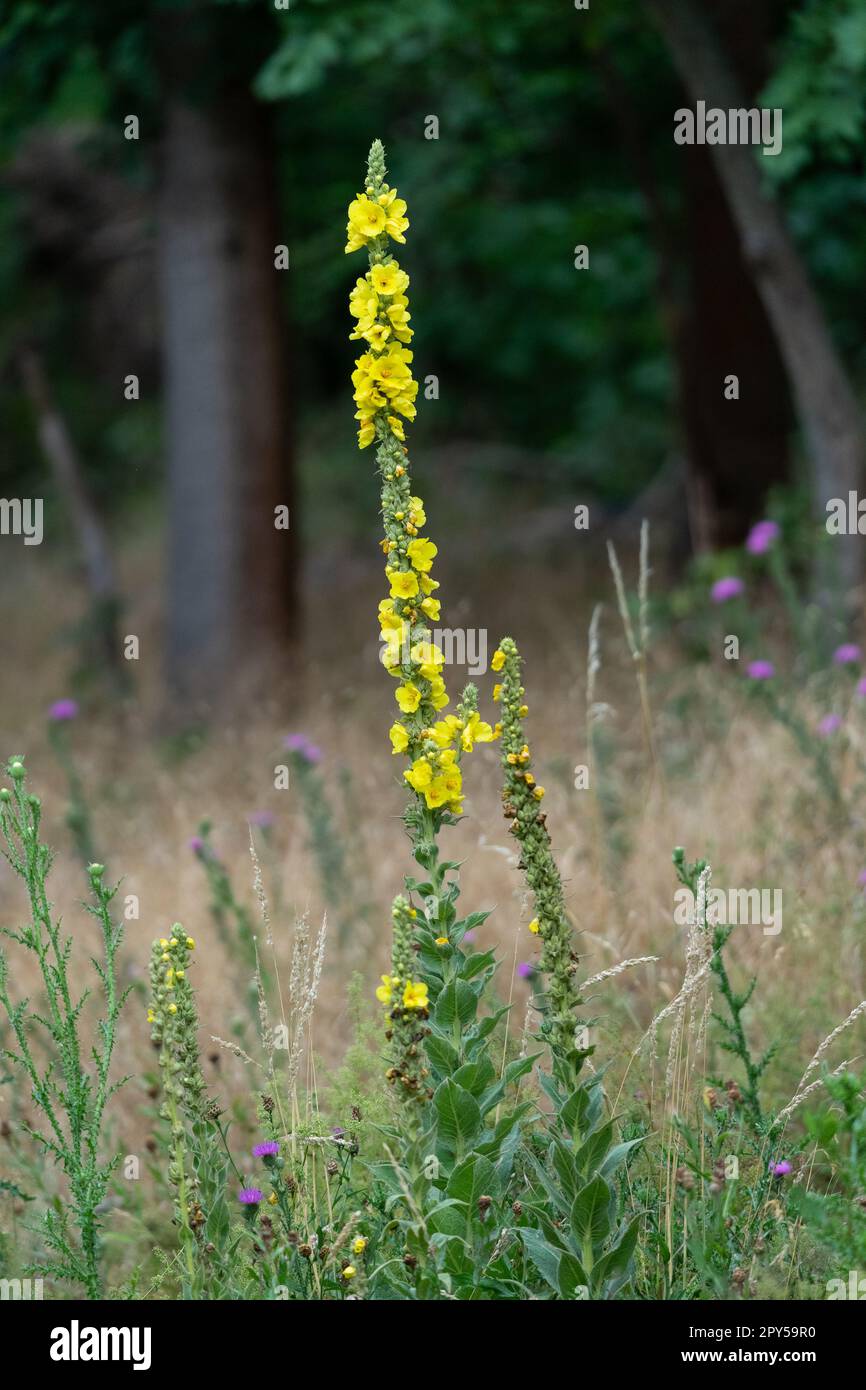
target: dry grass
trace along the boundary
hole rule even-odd
[[[736,677],[728,671],[686,670],[675,651],[662,648],[650,660],[654,744],[661,764],[682,769],[650,787],[640,706],[609,583],[597,563],[571,575],[559,565],[541,573],[534,556],[519,557],[506,591],[467,554],[473,597],[458,565],[442,573],[443,612],[451,623],[489,628],[491,652],[500,633],[512,630],[525,652],[531,738],[548,796],[549,821],[588,975],[599,975],[631,957],[659,957],[595,985],[601,1051],[616,1058],[620,1076],[643,1032],[678,992],[684,973],[685,931],[673,924],[672,846],[712,861],[715,885],[782,887],[785,926],[779,937],[740,927],[732,941],[734,969],[761,980],[751,1016],[757,1048],[779,1033],[785,1046],[769,1081],[781,1103],[790,1096],[820,1041],[866,994],[857,875],[861,866],[851,840],[825,837],[817,794],[787,735],[742,701]],[[399,819],[404,795],[387,744],[391,691],[378,666],[373,622],[381,575],[374,559],[357,562],[349,585],[336,561],[309,601],[307,662],[301,695],[276,692],[243,717],[214,723],[200,752],[172,760],[159,736],[159,604],[153,576],[153,547],[147,537],[123,553],[125,586],[135,597],[124,626],[141,638],[137,701],[126,711],[87,701],[74,731],[76,755],[91,800],[100,855],[140,903],[140,920],[129,922],[125,958],[126,979],[144,982],[150,941],[178,919],[199,943],[195,969],[203,1038],[230,1035],[245,985],[215,939],[201,867],[186,845],[203,815],[214,820],[214,845],[232,873],[236,890],[257,917],[249,852],[248,812],[274,811],[274,859],[262,856],[276,955],[288,981],[291,929],[299,913],[319,923],[325,907],[296,794],[273,789],[273,770],[284,734],[301,729],[325,749],[324,774],[336,802],[338,769],[350,768],[363,815],[357,828],[369,874],[362,895],[380,907],[376,924],[338,953],[331,939],[312,1032],[313,1047],[328,1068],[340,1061],[347,1038],[346,983],[360,969],[371,991],[388,955],[388,905],[410,863]],[[3,669],[3,750],[26,753],[31,789],[44,798],[46,838],[61,850],[49,884],[68,927],[84,943],[93,926],[76,905],[86,886],[63,823],[65,785],[46,743],[44,709],[66,690],[69,651],[57,642],[57,631],[77,617],[82,594],[53,558],[28,552],[0,602],[0,622],[15,663]],[[465,823],[445,836],[449,855],[463,860],[462,901],[473,908],[499,908],[481,934],[501,949],[500,992],[514,998],[513,1029],[519,1035],[531,991],[514,968],[533,954],[512,846],[500,813],[497,751],[481,748],[471,756]],[[605,727],[616,749],[614,778],[622,812],[614,830],[628,845],[619,857],[595,854],[596,792],[573,789],[573,767],[586,761],[586,628],[592,605],[590,574],[605,598],[595,699],[613,706]],[[135,995],[122,1024],[118,1067],[138,1075],[151,1064],[143,998]],[[140,1093],[130,1086],[116,1104],[126,1144],[132,1146],[140,1128]],[[0,875],[0,915],[9,923],[21,913],[19,888],[5,867]],[[843,1039],[847,1057],[866,1051],[862,1016]],[[218,1065],[229,1090],[242,1077],[243,1065],[222,1052]],[[626,1097],[649,1084],[639,1065],[625,1078]],[[674,703],[683,689],[697,693],[689,714]],[[482,710],[491,713],[489,676],[481,678]],[[282,881],[282,906],[275,911],[274,868]],[[709,1046],[709,1067],[730,1068]]]

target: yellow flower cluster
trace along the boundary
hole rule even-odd
[[[347,251],[367,247],[370,264],[367,273],[358,279],[350,295],[350,311],[357,324],[350,337],[365,342],[367,350],[356,362],[352,377],[361,449],[377,439],[377,462],[382,478],[383,547],[388,596],[378,605],[383,666],[399,682],[395,694],[400,715],[389,731],[394,754],[406,753],[412,764],[405,773],[406,780],[430,810],[441,808],[459,815],[463,799],[460,757],[478,742],[490,741],[499,734],[470,708],[444,719],[437,718],[450,702],[443,674],[445,658],[428,625],[440,619],[439,583],[430,575],[438,547],[421,533],[427,523],[423,501],[411,491],[402,418],[413,420],[418,387],[410,372],[411,352],[405,345],[412,340],[407,294],[410,279],[391,256],[388,239],[404,242],[406,204],[385,181],[384,151],[378,141],[371,149],[365,191],[349,205]]]
[[[376,989],[376,996],[381,1004],[388,1006],[395,1002],[395,995],[405,1010],[426,1010],[429,1006],[427,985],[422,982],[414,982],[410,979],[405,981],[395,976],[381,975],[382,984]],[[400,993],[401,986],[403,991],[401,1000]]]
[[[369,186],[365,194],[359,194],[349,206],[348,214],[346,254],[360,249],[386,234],[399,243],[405,244],[404,232],[410,224],[405,215],[407,208],[405,201],[397,197],[396,191],[383,183],[378,194]]]
[[[405,437],[401,416],[413,420],[418,386],[411,373],[412,352],[405,346],[413,337],[406,293],[410,279],[388,252],[388,237],[402,244],[408,223],[405,201],[396,196],[396,191],[382,181],[377,189],[371,185],[349,205],[346,253],[367,247],[370,252],[371,266],[364,276],[358,279],[350,297],[350,312],[358,323],[349,338],[365,341],[369,349],[356,361],[353,375],[359,448],[366,448],[377,437],[377,418],[385,436],[389,432],[401,442]]]

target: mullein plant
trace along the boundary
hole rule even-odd
[[[147,1016],[153,1045],[158,1051],[162,1096],[161,1116],[169,1126],[169,1181],[175,1195],[174,1219],[181,1238],[181,1290],[184,1297],[223,1297],[228,1271],[225,1258],[232,1241],[230,1209],[226,1197],[226,1179],[231,1160],[218,1106],[209,1099],[199,1062],[198,1019],[195,995],[188,975],[195,943],[176,922],[169,935],[153,942],[149,969],[150,999]]]
[[[73,938],[62,935],[45,887],[53,859],[50,849],[40,841],[41,802],[27,792],[24,763],[16,756],[6,766],[12,786],[0,789],[0,829],[5,843],[4,856],[27,889],[31,921],[17,931],[2,927],[2,934],[36,958],[44,994],[43,1013],[32,1011],[26,998],[13,1002],[9,992],[9,971],[5,954],[0,953],[0,1000],[9,1022],[14,1045],[4,1048],[4,1059],[29,1081],[33,1103],[45,1123],[42,1133],[27,1125],[25,1129],[64,1175],[69,1195],[44,1213],[43,1238],[52,1256],[40,1262],[40,1273],[81,1284],[89,1298],[101,1298],[104,1285],[101,1263],[101,1221],[110,1175],[121,1155],[103,1157],[106,1104],[127,1078],[110,1080],[119,1017],[127,995],[117,987],[117,957],[123,937],[122,924],[112,922],[111,903],[117,889],[106,886],[102,864],[90,864],[87,871],[93,902],[86,909],[99,923],[101,942],[99,957],[92,957],[103,1000],[103,1012],[97,1024],[96,1038],[89,1050],[81,1036],[82,1015],[89,993],[74,997],[68,974]],[[44,1030],[49,1060],[43,1063],[34,1049],[34,1029]]]
[[[366,248],[370,267],[351,292],[350,309],[358,324],[350,337],[366,344],[353,373],[360,449],[376,444],[389,594],[379,604],[383,665],[397,684],[394,697],[400,713],[389,729],[393,754],[409,761],[403,775],[411,793],[404,819],[423,878],[406,878],[406,894],[394,900],[392,962],[376,993],[385,1010],[389,1079],[403,1103],[396,1127],[386,1135],[390,1162],[373,1167],[404,1245],[400,1279],[388,1261],[370,1285],[373,1295],[426,1299],[444,1297],[524,1298],[540,1277],[552,1283],[557,1295],[573,1298],[578,1287],[604,1297],[628,1279],[636,1227],[616,1231],[616,1199],[599,1167],[611,1173],[631,1146],[611,1147],[613,1123],[605,1120],[599,1078],[575,1091],[580,1066],[587,1053],[574,1011],[580,1000],[561,888],[539,807],[542,794],[529,771],[519,722],[523,713],[516,648],[507,639],[493,661],[497,671],[511,658],[504,681],[505,719],[494,727],[479,715],[477,689],[468,684],[454,713],[443,714],[450,702],[443,673],[444,657],[428,627],[441,618],[432,570],[438,547],[421,533],[427,525],[424,503],[412,488],[403,422],[416,416],[406,275],[392,254],[391,242],[404,242],[406,204],[386,181],[384,151],[378,140],[370,151],[365,189],[349,206],[347,253]],[[540,1190],[527,1213],[518,1199],[520,1123],[530,1104],[514,1096],[513,1087],[532,1067],[534,1056],[520,1056],[497,1072],[489,1056],[489,1038],[509,1010],[481,1011],[496,965],[492,952],[465,951],[462,941],[488,914],[457,918],[458,864],[439,859],[438,832],[457,823],[463,807],[463,759],[476,745],[500,738],[506,722],[507,788],[536,905],[549,986],[544,1031],[560,1072],[545,1082],[564,1132],[554,1135],[541,1158],[530,1155]],[[565,1155],[570,1192],[566,1203],[550,1172],[555,1170]]]

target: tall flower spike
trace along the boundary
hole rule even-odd
[[[443,673],[445,658],[428,624],[440,619],[440,600],[434,596],[439,584],[430,574],[438,547],[420,534],[427,523],[423,501],[412,491],[403,419],[413,420],[418,387],[411,374],[412,352],[405,346],[412,338],[406,293],[410,280],[391,253],[391,241],[404,242],[406,204],[387,183],[383,146],[376,140],[370,151],[365,189],[349,206],[347,252],[367,248],[370,269],[357,281],[350,298],[350,310],[358,323],[350,338],[364,340],[366,351],[356,361],[353,377],[361,449],[376,440],[384,534],[382,544],[389,595],[378,605],[383,666],[398,683],[394,696],[400,713],[389,731],[394,754],[405,754],[411,763],[404,775],[424,810],[457,815],[463,810],[461,756],[478,742],[490,741],[495,733],[476,713],[468,734],[461,716],[438,717],[449,701]]]
[[[393,942],[392,947],[392,975],[384,975],[376,996],[386,1009],[386,1037],[391,1047],[391,1064],[385,1074],[389,1082],[397,1087],[403,1098],[425,1101],[432,1094],[425,1084],[428,1076],[422,1043],[429,1030],[426,1026],[428,1015],[427,985],[413,979],[415,956],[412,941],[416,912],[404,897],[398,896],[394,901],[392,909]]]
[[[545,790],[537,784],[531,769],[531,753],[523,732],[523,720],[528,712],[521,682],[521,659],[514,640],[505,637],[492,657],[491,667],[502,675],[497,694],[502,706],[502,763],[505,774],[503,793],[504,813],[521,847],[521,866],[533,896],[534,915],[530,926],[541,942],[540,968],[546,976],[546,1002],[540,1027],[555,1059],[563,1062],[575,1075],[589,1050],[581,1044],[577,1011],[583,1002],[577,976],[578,958],[574,949],[572,929],[566,913],[561,878],[552,853],[545,815],[540,806]]]

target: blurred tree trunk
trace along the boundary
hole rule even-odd
[[[676,374],[677,413],[683,424],[686,482],[682,521],[695,551],[738,544],[760,513],[768,488],[787,479],[790,406],[787,383],[773,332],[746,264],[714,165],[705,146],[688,149],[685,232],[674,231],[654,174],[652,152],[634,95],[619,74],[613,54],[599,48],[594,55],[633,175],[643,199],[655,255],[657,296]],[[739,372],[744,390],[736,406],[724,398],[723,381],[730,371]],[[682,285],[679,270],[687,267],[687,283]]]
[[[85,628],[86,647],[91,645],[96,662],[109,673],[117,690],[126,691],[127,677],[122,658],[118,621],[122,606],[108,537],[87,485],[76,448],[65,419],[56,402],[47,378],[41,356],[34,347],[25,347],[20,352],[19,363],[22,379],[36,418],[39,443],[53,475],[58,494],[66,508],[80,549],[90,595],[91,613]]]
[[[268,667],[292,634],[295,605],[295,540],[291,464],[285,396],[284,343],[273,249],[278,242],[272,152],[263,112],[246,88],[223,90],[203,104],[194,104],[175,88],[168,96],[159,203],[159,232],[169,491],[168,677],[173,695],[194,699],[217,697],[239,673],[247,677]],[[275,528],[275,507],[292,508],[291,531]]]
[[[709,146],[739,235],[743,254],[772,324],[791,385],[810,458],[815,516],[826,519],[825,503],[832,497],[844,497],[863,483],[866,463],[866,443],[855,395],[842,362],[835,349],[825,317],[804,264],[785,225],[778,204],[764,189],[753,148],[728,144]],[[732,67],[708,21],[691,0],[649,0],[691,101],[706,100],[707,107],[738,108],[745,104]],[[859,536],[837,538],[840,579],[849,587],[858,583],[863,573],[863,554]]]

